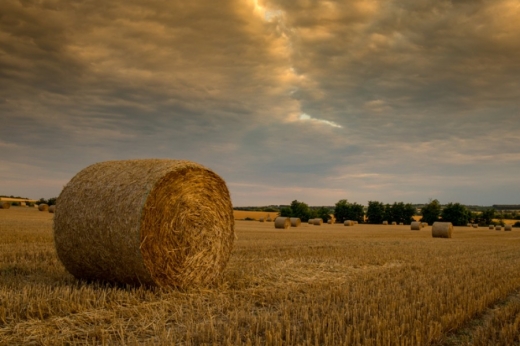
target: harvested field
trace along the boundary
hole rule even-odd
[[[52,233],[52,214],[39,212],[36,208],[13,208],[0,211],[0,344],[121,344],[198,345],[203,344],[234,345],[244,344],[291,345],[428,345],[519,344],[518,303],[516,295],[520,288],[520,232],[491,232],[486,228],[454,227],[452,239],[432,238],[430,231],[410,232],[410,226],[359,225],[348,227],[338,224],[321,227],[306,224],[280,232],[270,223],[236,221],[237,240],[222,281],[210,289],[181,291],[80,282],[68,274],[56,256]]]

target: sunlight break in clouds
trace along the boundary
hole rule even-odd
[[[303,121],[307,121],[315,123],[319,123],[327,125],[333,127],[338,128],[342,128],[342,126],[334,122],[322,119],[312,117],[309,115],[305,113],[302,113],[298,118],[298,120]]]

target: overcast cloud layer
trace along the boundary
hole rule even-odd
[[[135,0],[118,1],[2,0],[0,4],[0,194],[19,195],[35,198],[57,196],[72,176],[89,164],[106,160],[155,157],[193,160],[213,169],[227,181],[235,205],[289,204],[294,198],[315,205],[331,205],[343,198],[365,204],[370,200],[424,203],[430,198],[471,204],[520,203],[520,3],[515,0],[466,1],[462,0],[378,0],[328,1],[296,0],[151,1]]]

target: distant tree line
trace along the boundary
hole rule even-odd
[[[37,205],[42,204],[46,204],[50,206],[56,204],[57,197],[52,197],[54,198],[50,198],[47,200],[43,198],[41,198],[36,202],[34,203]]]
[[[423,207],[421,211],[422,217],[421,221],[431,224],[437,221],[450,222],[455,226],[462,226],[469,223],[483,225],[493,225],[497,224],[504,225],[502,214],[497,214],[494,208],[490,208],[484,209],[480,212],[473,212],[463,205],[459,203],[450,203],[442,207],[438,200],[436,199],[431,201]],[[498,217],[499,221],[495,223],[494,219]]]

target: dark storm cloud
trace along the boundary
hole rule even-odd
[[[90,163],[104,160],[143,157],[189,158],[212,167],[229,182],[235,204],[286,203],[297,197],[313,204],[331,204],[343,197],[363,203],[370,199],[424,201],[431,197],[451,199],[466,203],[513,203],[519,192],[515,172],[520,167],[520,106],[520,7],[516,1],[367,1],[256,0],[202,1],[25,1],[5,0],[0,3],[0,192],[35,197],[56,195],[72,175]]]

